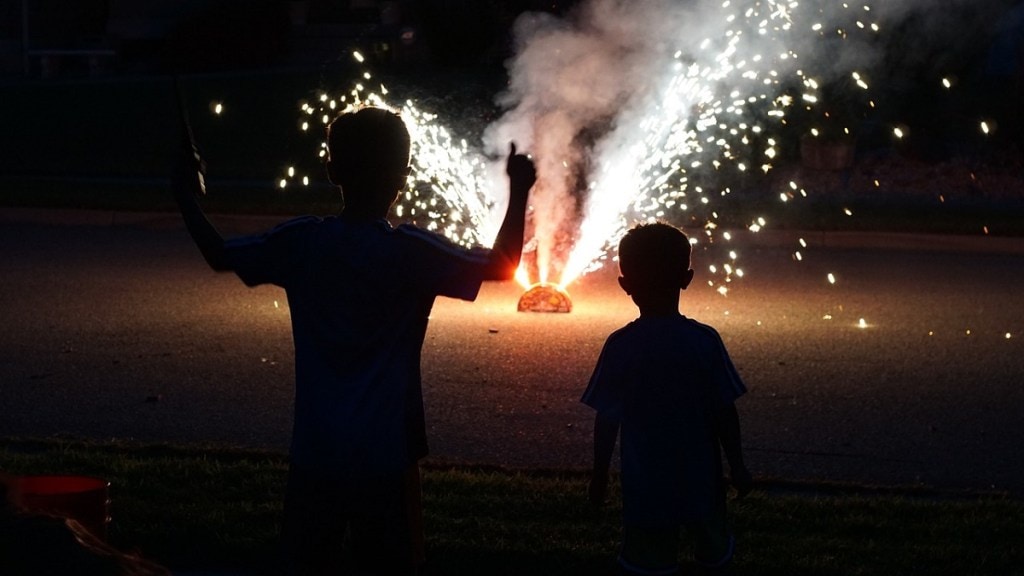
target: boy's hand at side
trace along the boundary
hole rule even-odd
[[[595,417],[594,430],[594,458],[591,479],[589,487],[589,501],[595,506],[600,506],[605,503],[609,481],[609,472],[612,456],[618,435],[620,423],[617,419],[599,411]]]
[[[737,492],[737,498],[743,498],[751,492],[753,487],[753,479],[751,474],[745,466],[741,466],[730,469],[730,483]]]
[[[596,507],[602,506],[606,503],[609,478],[607,470],[603,471],[595,470],[592,473],[588,489],[588,496],[590,504]]]

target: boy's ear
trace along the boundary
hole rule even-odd
[[[623,276],[618,276],[618,284],[627,295],[632,295],[632,291],[630,282],[627,278]]]
[[[410,174],[412,169],[411,165],[404,168],[400,173],[396,174],[395,181],[395,186],[397,190],[401,190],[405,188],[409,174]]]
[[[694,276],[694,269],[687,269],[682,275],[680,283],[680,290],[686,290],[692,281]]]

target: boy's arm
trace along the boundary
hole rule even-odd
[[[589,487],[589,501],[596,506],[600,506],[605,502],[609,478],[609,470],[612,456],[619,430],[619,421],[607,417],[598,412],[594,423],[594,458],[593,469]]]
[[[205,165],[192,138],[191,132],[183,114],[181,126],[181,134],[177,151],[171,185],[173,194],[183,217],[187,229],[210,267],[216,271],[227,271],[231,269],[227,263],[224,252],[224,239],[205,215],[198,200],[199,196],[205,194]]]
[[[730,480],[736,490],[739,497],[743,497],[752,490],[752,478],[744,463],[742,455],[740,424],[735,404],[730,402],[726,404],[717,411],[715,418],[716,431],[730,469]]]
[[[507,280],[513,277],[520,261],[525,227],[525,216],[528,194],[537,178],[533,162],[527,156],[516,153],[515,143],[510,146],[510,152],[506,167],[506,172],[509,178],[510,196],[508,208],[490,253],[490,259],[483,276],[483,280]]]

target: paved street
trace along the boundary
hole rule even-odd
[[[888,485],[925,483],[937,487],[1024,490],[1024,428],[1019,421],[1024,409],[1024,241],[989,238],[958,239],[891,235],[807,234],[802,263],[792,258],[798,235],[738,235],[735,244],[744,273],[724,298],[705,284],[709,275],[702,251],[695,254],[698,281],[684,296],[684,312],[719,329],[751,391],[739,404],[749,465],[759,477],[838,480]],[[248,290],[233,276],[210,273],[174,216],[63,213],[57,226],[46,212],[7,210],[0,217],[0,299],[3,303],[0,346],[0,436],[68,435],[148,441],[207,442],[286,449],[291,422],[292,356],[287,305],[282,291],[271,286]],[[423,366],[432,455],[436,460],[533,467],[585,467],[589,462],[592,413],[577,402],[606,334],[636,315],[608,269],[586,277],[570,288],[577,308],[568,316],[515,313],[520,288],[510,283],[487,285],[475,304],[438,300],[425,344]],[[234,233],[266,225],[263,220],[221,219],[221,225]]]

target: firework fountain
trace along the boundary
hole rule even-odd
[[[881,14],[867,4],[835,1],[727,0],[712,5],[668,0],[591,0],[564,19],[545,14],[525,14],[516,23],[517,55],[509,64],[509,88],[497,98],[506,113],[484,133],[482,151],[452,136],[435,113],[420,111],[414,102],[391,105],[385,87],[370,91],[370,73],[345,95],[321,94],[318,101],[303,104],[304,130],[347,108],[371,104],[399,109],[412,134],[414,164],[407,191],[396,207],[396,216],[441,232],[459,244],[491,244],[505,208],[501,162],[493,162],[512,140],[535,157],[539,179],[531,194],[526,251],[516,279],[528,289],[519,309],[569,311],[572,304],[563,287],[606,263],[610,251],[632,223],[662,218],[697,230],[690,241],[702,247],[719,246],[709,267],[709,284],[725,296],[731,281],[744,275],[731,232],[721,225],[715,201],[732,193],[731,184],[750,172],[768,173],[780,155],[782,135],[823,139],[827,132],[849,133],[850,125],[874,108],[869,85]],[[844,106],[855,114],[837,115],[825,87],[842,86]],[[777,193],[783,203],[808,194],[796,181]],[[756,216],[746,226],[754,234],[768,223]],[[895,2],[884,9],[892,17],[909,4]]]

